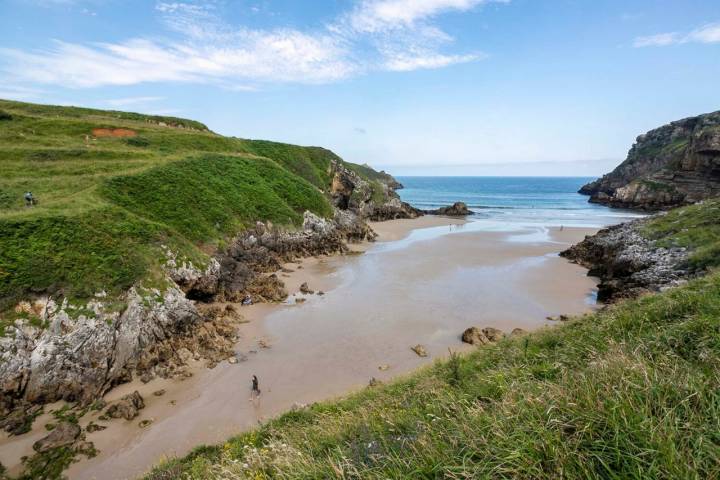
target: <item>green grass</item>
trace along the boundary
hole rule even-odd
[[[685,247],[691,249],[690,260],[692,267],[699,270],[711,267],[720,266],[720,199],[711,199],[702,203],[672,210],[666,214],[650,221],[645,227],[643,233],[646,237],[657,241],[659,245],[667,247]]]
[[[0,204],[0,312],[22,298],[42,293],[61,294],[81,299],[101,290],[119,293],[143,279],[154,281],[160,273],[160,243],[169,243],[185,256],[203,264],[207,251],[259,219],[292,228],[301,224],[305,209],[327,218],[333,213],[325,192],[330,185],[330,160],[343,161],[326,149],[219,136],[193,120],[81,108],[38,105],[0,100]],[[92,138],[93,128],[121,128],[133,130],[138,136],[127,138],[106,137]],[[33,208],[24,207],[23,193],[31,190],[39,203]]]
[[[157,167],[136,175],[115,177],[107,180],[101,191],[106,198],[136,214],[167,225],[192,241],[203,241],[220,238],[238,231],[247,223],[257,220],[270,221],[283,225],[301,225],[303,211],[308,210],[322,216],[331,216],[332,211],[326,199],[319,190],[306,181],[297,177],[270,160],[241,158],[216,155],[201,156]]]
[[[303,479],[326,478],[459,478],[534,478],[699,479],[720,478],[720,274],[714,274],[681,288],[619,305],[554,328],[479,349],[468,355],[452,358],[391,384],[364,390],[342,400],[318,404],[304,410],[292,412],[218,446],[201,447],[185,458],[168,461],[146,477],[150,480],[177,478],[209,479],[260,478]]]

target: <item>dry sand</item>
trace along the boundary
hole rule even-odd
[[[466,326],[493,326],[508,332],[517,327],[531,330],[544,326],[548,315],[581,313],[592,309],[595,284],[583,269],[558,257],[556,253],[594,231],[574,228],[559,230],[533,229],[512,233],[464,231],[465,221],[438,217],[423,217],[416,220],[401,220],[372,224],[380,236],[377,244],[354,246],[362,255],[311,258],[285,266],[294,272],[280,274],[292,295],[286,304],[245,306],[240,311],[249,322],[240,326],[239,356],[247,359],[234,365],[223,362],[211,371],[197,364],[194,376],[187,380],[154,380],[144,385],[137,381],[117,388],[105,397],[109,402],[137,389],[146,400],[146,407],[134,421],[112,420],[107,430],[87,435],[101,453],[95,458],[77,463],[67,472],[70,479],[121,479],[138,477],[164,458],[183,455],[199,444],[217,443],[297,405],[327,399],[364,387],[372,376],[384,381],[412,370],[454,350],[469,349],[458,338]],[[43,435],[46,418],[40,418],[32,434],[0,441],[0,461],[17,469],[18,456],[31,453],[32,442]],[[258,401],[249,401],[251,375],[258,374],[262,395]],[[426,346],[430,357],[421,359],[408,348],[419,343]],[[301,295],[298,290],[302,282],[326,295]],[[140,429],[137,424],[144,419],[154,420],[148,428]],[[161,388],[167,392],[158,398],[151,393]],[[95,418],[96,414],[87,414],[83,424]],[[379,365],[390,366],[382,372]]]

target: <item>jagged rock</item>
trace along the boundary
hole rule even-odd
[[[505,334],[500,330],[496,328],[492,327],[487,327],[483,329],[482,328],[482,332],[487,338],[490,342],[496,342],[504,338]]]
[[[516,328],[514,329],[513,329],[510,335],[511,337],[524,336],[524,335],[528,334],[528,332],[521,328]]]
[[[411,350],[415,352],[419,357],[427,357],[428,355],[426,348],[422,345],[419,344],[412,347],[411,346]]]
[[[378,370],[383,371],[385,371],[389,369],[389,365],[385,364],[378,366]]]
[[[32,448],[39,453],[43,453],[55,448],[72,445],[79,436],[81,432],[80,426],[75,423],[69,422],[61,422],[52,430],[50,434],[34,443]]]
[[[314,294],[314,291],[310,289],[307,283],[305,282],[301,284],[300,288],[300,292],[304,294]]]
[[[371,377],[371,378],[368,385],[371,387],[375,387],[381,385],[382,382],[378,380],[374,377]]]
[[[648,219],[632,221],[604,229],[559,254],[589,269],[588,275],[600,278],[597,299],[601,302],[612,302],[621,298],[633,297],[649,291],[659,291],[664,288],[681,284],[692,273],[687,270],[688,251],[682,248],[667,248],[658,246],[643,236],[640,232]]]
[[[582,187],[579,192],[591,196],[590,201],[616,207],[650,210],[664,209],[691,203],[720,194],[720,111],[673,122],[638,136],[625,161],[610,173]]]
[[[490,341],[482,331],[478,328],[473,326],[466,329],[463,333],[461,337],[463,342],[473,345],[484,345],[490,342]]]
[[[424,210],[423,213],[428,214],[436,215],[453,216],[466,216],[474,214],[467,206],[464,202],[455,202],[452,206],[442,207],[438,209],[434,210]]]
[[[86,428],[87,433],[93,433],[93,432],[105,430],[108,427],[101,425],[97,424],[93,422],[90,422]]]
[[[231,364],[237,364],[238,362],[238,361],[237,357],[233,356],[229,358],[228,359],[228,363]]]
[[[38,405],[26,405],[6,415],[0,422],[0,427],[11,435],[20,435],[28,432],[31,430],[33,421],[43,410],[42,406]]]
[[[124,418],[127,420],[131,420],[139,415],[139,411],[145,407],[143,399],[139,392],[136,391],[131,394],[125,396],[118,402],[110,406],[106,411],[106,415],[111,418]]]
[[[158,396],[158,397],[163,395],[167,392],[166,391],[165,389],[159,389],[161,390],[154,391],[153,394],[154,396]]]

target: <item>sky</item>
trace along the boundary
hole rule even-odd
[[[0,0],[0,98],[178,116],[202,121],[219,134],[327,147],[351,162],[366,163],[397,175],[538,175],[595,176],[607,172],[624,159],[636,136],[670,121],[720,109],[720,0],[226,0],[196,1],[112,0]]]

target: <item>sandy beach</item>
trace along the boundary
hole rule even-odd
[[[531,228],[509,232],[475,230],[463,220],[429,216],[414,220],[396,220],[372,225],[379,235],[377,243],[352,245],[353,253],[342,256],[310,258],[284,266],[293,272],[279,272],[291,295],[286,303],[278,305],[259,304],[239,310],[247,323],[240,325],[237,364],[222,363],[210,370],[198,361],[192,377],[184,381],[156,379],[146,384],[137,381],[117,387],[105,397],[108,403],[138,389],[147,405],[134,421],[112,420],[107,429],[87,435],[99,452],[97,457],[74,464],[66,474],[72,479],[134,479],[165,458],[184,455],[197,445],[216,443],[294,407],[339,396],[365,387],[373,376],[384,382],[447,355],[449,349],[460,351],[470,348],[458,339],[467,326],[492,326],[508,332],[515,328],[531,330],[548,326],[547,315],[582,313],[593,308],[594,281],[586,276],[585,270],[558,257],[557,252],[595,231],[582,228],[549,229]],[[38,418],[32,433],[0,441],[0,460],[13,473],[21,456],[30,454],[32,443],[46,434],[44,424],[53,419],[48,413]],[[258,374],[262,395],[258,401],[249,401],[251,375]],[[420,359],[409,347],[418,343],[426,346],[429,357]],[[301,283],[324,295],[298,293]],[[83,425],[97,420],[97,413],[89,413],[80,421]],[[137,424],[143,420],[153,420],[150,426],[142,430]],[[161,397],[152,394],[165,389]]]

